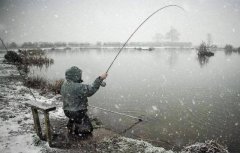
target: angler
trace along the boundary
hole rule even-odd
[[[103,73],[103,74],[96,78],[92,85],[84,84],[83,85],[82,74],[82,70],[75,66],[72,67],[66,71],[65,76],[66,80],[63,84],[61,88],[61,94],[63,98],[63,109],[65,114],[69,119],[67,126],[69,133],[70,133],[81,136],[85,135],[89,135],[93,131],[93,127],[89,118],[87,114],[88,98],[89,97],[96,93],[99,89],[103,80],[107,78],[107,73]]]

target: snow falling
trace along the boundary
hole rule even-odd
[[[134,30],[146,17],[159,8],[171,4],[176,4],[184,8],[185,12],[178,8],[170,8],[159,13],[145,23],[123,49],[109,71],[105,87],[101,86],[97,93],[87,99],[88,106],[87,110],[90,117],[98,119],[104,125],[98,126],[120,133],[124,136],[151,142],[168,150],[178,151],[188,144],[200,141],[217,140],[225,146],[229,147],[230,152],[239,152],[240,132],[239,128],[240,114],[240,43],[240,26],[239,15],[240,2],[232,0],[212,1],[199,0],[195,1],[156,1],[152,0],[139,2],[126,0],[113,2],[109,0],[103,1],[76,1],[72,0],[34,1],[27,0],[23,2],[2,0],[0,4],[0,36],[4,41],[8,49],[23,57],[22,51],[29,51],[29,55],[39,51],[45,54],[40,56],[54,59],[51,64],[42,65],[26,64],[24,68],[18,67],[26,73],[26,78],[36,77],[44,79],[46,84],[33,91],[37,96],[37,101],[58,106],[57,110],[49,116],[52,121],[66,119],[62,106],[62,101],[60,93],[61,84],[65,78],[65,71],[72,66],[78,66],[82,71],[83,83],[91,85],[95,79],[104,73],[126,40]],[[33,100],[18,77],[16,67],[9,65],[10,61],[4,61],[5,47],[0,44],[0,77],[1,89],[0,100],[4,102],[0,104],[0,128],[2,132],[0,136],[0,151],[11,152],[12,148],[19,147],[21,152],[38,152],[42,148],[49,149],[47,145],[33,146],[31,140],[35,139],[31,116],[31,111],[25,108],[24,102]],[[126,138],[105,138],[103,144],[107,144],[114,139],[123,150],[127,150],[126,143],[131,144],[133,140]],[[156,151],[163,152],[162,148],[155,148],[147,143],[135,140],[135,144],[144,144],[146,148],[139,148],[147,152]],[[50,91],[45,88],[53,88],[59,84],[60,90]],[[111,145],[102,147],[111,150]],[[205,145],[200,143],[196,146]],[[54,132],[59,129],[55,127]]]

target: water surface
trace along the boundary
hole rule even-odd
[[[127,113],[136,116],[140,116],[145,120],[126,131],[124,130],[134,124],[136,120],[90,108],[89,109],[91,113],[100,118],[107,127],[119,132],[123,131],[125,135],[132,137],[145,139],[155,144],[160,145],[169,149],[173,147],[177,149],[182,146],[196,141],[200,142],[211,139],[217,139],[219,142],[228,146],[231,152],[240,152],[239,142],[240,142],[240,72],[240,55],[237,54],[227,55],[222,51],[216,51],[214,56],[208,59],[199,59],[195,50],[174,50],[158,49],[151,52],[147,51],[138,51],[129,49],[122,52],[109,72],[109,76],[106,81],[108,86],[101,88],[93,97],[89,98],[89,104],[115,111]],[[40,75],[50,80],[64,78],[64,74],[67,68],[73,66],[77,66],[83,70],[83,79],[85,83],[90,83],[99,75],[105,71],[118,51],[112,49],[98,50],[84,50],[76,49],[69,51],[60,50],[47,52],[49,56],[54,59],[54,64],[48,68],[32,68],[31,72],[35,75]]]

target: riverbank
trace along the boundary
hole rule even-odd
[[[76,139],[71,147],[59,149],[60,148],[50,148],[45,141],[40,141],[36,135],[33,126],[33,121],[30,107],[26,107],[24,103],[30,101],[35,101],[35,100],[29,92],[28,88],[23,86],[22,79],[14,65],[4,64],[1,56],[0,67],[0,101],[1,99],[0,108],[0,152],[6,153],[17,152],[29,152],[33,153],[38,152],[79,152],[81,149],[81,152],[149,152],[170,153],[174,153],[171,151],[167,151],[160,147],[155,147],[148,143],[143,141],[122,137],[116,133],[106,129],[102,128],[98,128],[94,130],[93,137],[85,140],[78,140]],[[37,90],[31,89],[36,98],[36,101],[49,104],[57,107],[56,111],[50,113],[50,119],[52,124],[52,128],[55,133],[59,132],[59,128],[64,127],[67,120],[61,108],[61,96],[52,94],[40,95],[40,92]],[[40,120],[43,119],[40,112]]]

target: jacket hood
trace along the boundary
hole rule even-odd
[[[70,81],[78,83],[84,82],[82,80],[82,70],[75,66],[73,66],[65,72],[65,76],[67,81]]]

